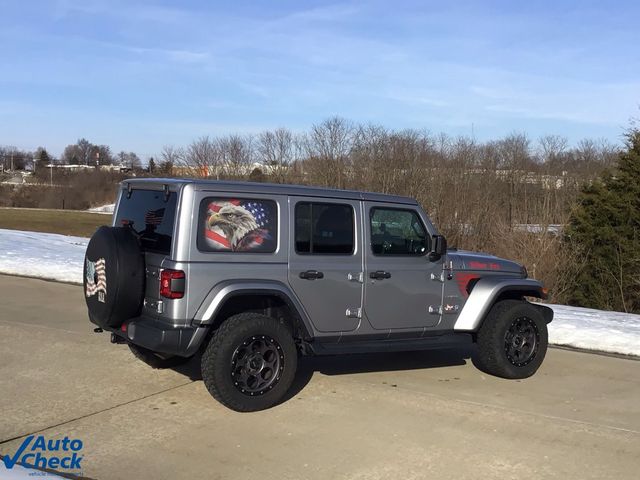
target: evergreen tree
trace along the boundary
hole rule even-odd
[[[575,282],[568,295],[570,303],[588,307],[640,313],[640,129],[631,129],[626,136],[626,150],[620,154],[616,168],[593,183],[584,187],[571,217],[567,230],[565,240],[581,259],[576,268]]]
[[[38,147],[37,151],[36,152],[35,157],[41,165],[45,165],[51,162],[51,158],[49,154],[46,149],[47,148],[42,147]]]

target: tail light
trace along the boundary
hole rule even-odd
[[[183,298],[185,290],[185,272],[180,270],[163,269],[160,273],[160,296],[170,299],[178,299]]]

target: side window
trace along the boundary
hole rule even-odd
[[[229,198],[210,197],[204,199],[200,205],[197,246],[200,251],[209,252],[236,252],[259,253],[274,253],[277,246],[278,219],[276,202],[269,200]]]
[[[296,205],[295,214],[295,248],[297,253],[306,254],[352,254],[354,250],[354,216],[353,209],[350,205],[321,203],[300,202]]]
[[[373,208],[370,215],[371,243],[372,252],[376,255],[409,255],[420,256],[426,254],[430,248],[430,239],[423,224],[415,210],[409,210],[386,208]]]

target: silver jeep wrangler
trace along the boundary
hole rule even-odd
[[[211,395],[231,409],[244,412],[265,409],[281,401],[293,382],[299,355],[315,355],[418,350],[477,342],[477,362],[484,371],[505,378],[526,378],[537,372],[547,350],[547,325],[552,319],[552,309],[526,301],[525,297],[546,298],[542,283],[528,278],[526,269],[517,263],[488,255],[451,249],[415,200],[397,196],[286,185],[177,179],[133,179],[122,182],[112,227],[99,227],[87,247],[84,270],[84,287],[89,316],[97,331],[110,330],[113,343],[127,343],[135,355],[158,368],[174,365],[200,353],[202,377]]]

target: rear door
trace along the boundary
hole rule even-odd
[[[289,282],[312,321],[316,329],[322,332],[343,332],[355,330],[360,322],[361,315],[363,286],[361,282],[363,267],[363,260],[361,232],[357,226],[361,224],[361,205],[360,201],[338,200],[324,200],[320,201],[316,198],[291,197],[289,206],[290,210],[290,230],[292,237],[289,258]]]
[[[365,287],[364,310],[366,317],[375,329],[422,328],[438,325],[440,318],[440,308],[442,303],[443,285],[439,280],[443,270],[441,261],[431,263],[427,256],[431,247],[431,238],[417,210],[410,206],[405,207],[392,204],[365,202],[367,247],[365,254]],[[436,278],[432,280],[432,273]]]
[[[114,226],[129,225],[139,236],[141,249],[145,255],[146,281],[144,306],[146,313],[153,315],[157,313],[157,303],[160,299],[159,290],[159,275],[161,264],[166,258],[170,258],[173,241],[175,220],[178,196],[178,192],[172,191],[166,193],[162,190],[146,190],[133,188],[128,195],[126,191],[122,192],[114,221]]]

